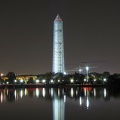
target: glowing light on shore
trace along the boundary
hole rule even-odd
[[[107,80],[106,78],[103,79],[105,83]]]
[[[71,79],[71,83],[75,82],[74,81],[74,79]]]
[[[42,82],[45,83],[46,81],[47,80],[43,79]]]
[[[37,80],[36,79],[36,83],[39,83],[41,81]]]

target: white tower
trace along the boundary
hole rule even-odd
[[[64,63],[64,47],[63,32],[63,22],[59,15],[58,14],[54,21],[53,32],[53,61],[52,72],[57,73],[63,73],[65,72]]]

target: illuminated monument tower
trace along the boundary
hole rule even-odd
[[[52,67],[52,72],[57,73],[62,73],[66,72],[63,70],[65,70],[64,65],[64,47],[63,32],[63,22],[59,15],[57,15],[54,21],[53,32],[53,67],[52,65],[53,69]]]

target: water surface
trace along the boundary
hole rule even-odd
[[[87,119],[94,120],[100,119],[103,120],[119,120],[120,118],[120,90],[118,89],[98,88],[86,87],[80,88],[82,87],[66,87],[64,88],[40,88],[10,89],[0,89],[0,118],[5,120],[9,119],[12,120],[21,119],[38,120],[89,120]]]

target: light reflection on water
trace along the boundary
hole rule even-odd
[[[30,88],[26,89],[28,88],[22,89],[6,89],[0,90],[0,103],[2,103],[6,101],[12,101],[10,100],[15,101],[26,97],[33,96],[31,97],[41,98],[41,97],[45,98],[49,97],[49,100],[56,99],[54,98],[63,99],[65,101],[67,101],[67,98],[72,99],[78,99],[81,106],[82,104],[82,100],[83,98],[86,99],[86,107],[88,107],[89,103],[89,98],[101,98],[110,100],[110,93],[108,93],[106,88],[100,88],[84,87],[82,88]]]
[[[6,102],[9,103],[7,102],[13,101],[11,102],[19,101],[19,100],[31,97],[39,99],[44,99],[47,101],[45,102],[50,101],[52,102],[53,118],[52,120],[66,120],[70,117],[66,117],[66,112],[72,103],[73,101],[78,106],[82,108],[83,107],[87,110],[93,109],[91,108],[95,106],[94,105],[93,101],[98,101],[99,99],[106,102],[107,101],[111,102],[111,98],[113,98],[117,100],[119,99],[120,101],[120,91],[118,90],[103,88],[82,87],[66,87],[64,88],[34,88],[16,89],[0,89],[0,103],[2,104]],[[75,112],[77,112],[73,110],[73,114]],[[70,102],[70,104],[68,103]],[[76,120],[75,118],[74,120]],[[69,107],[68,105],[69,104]]]

